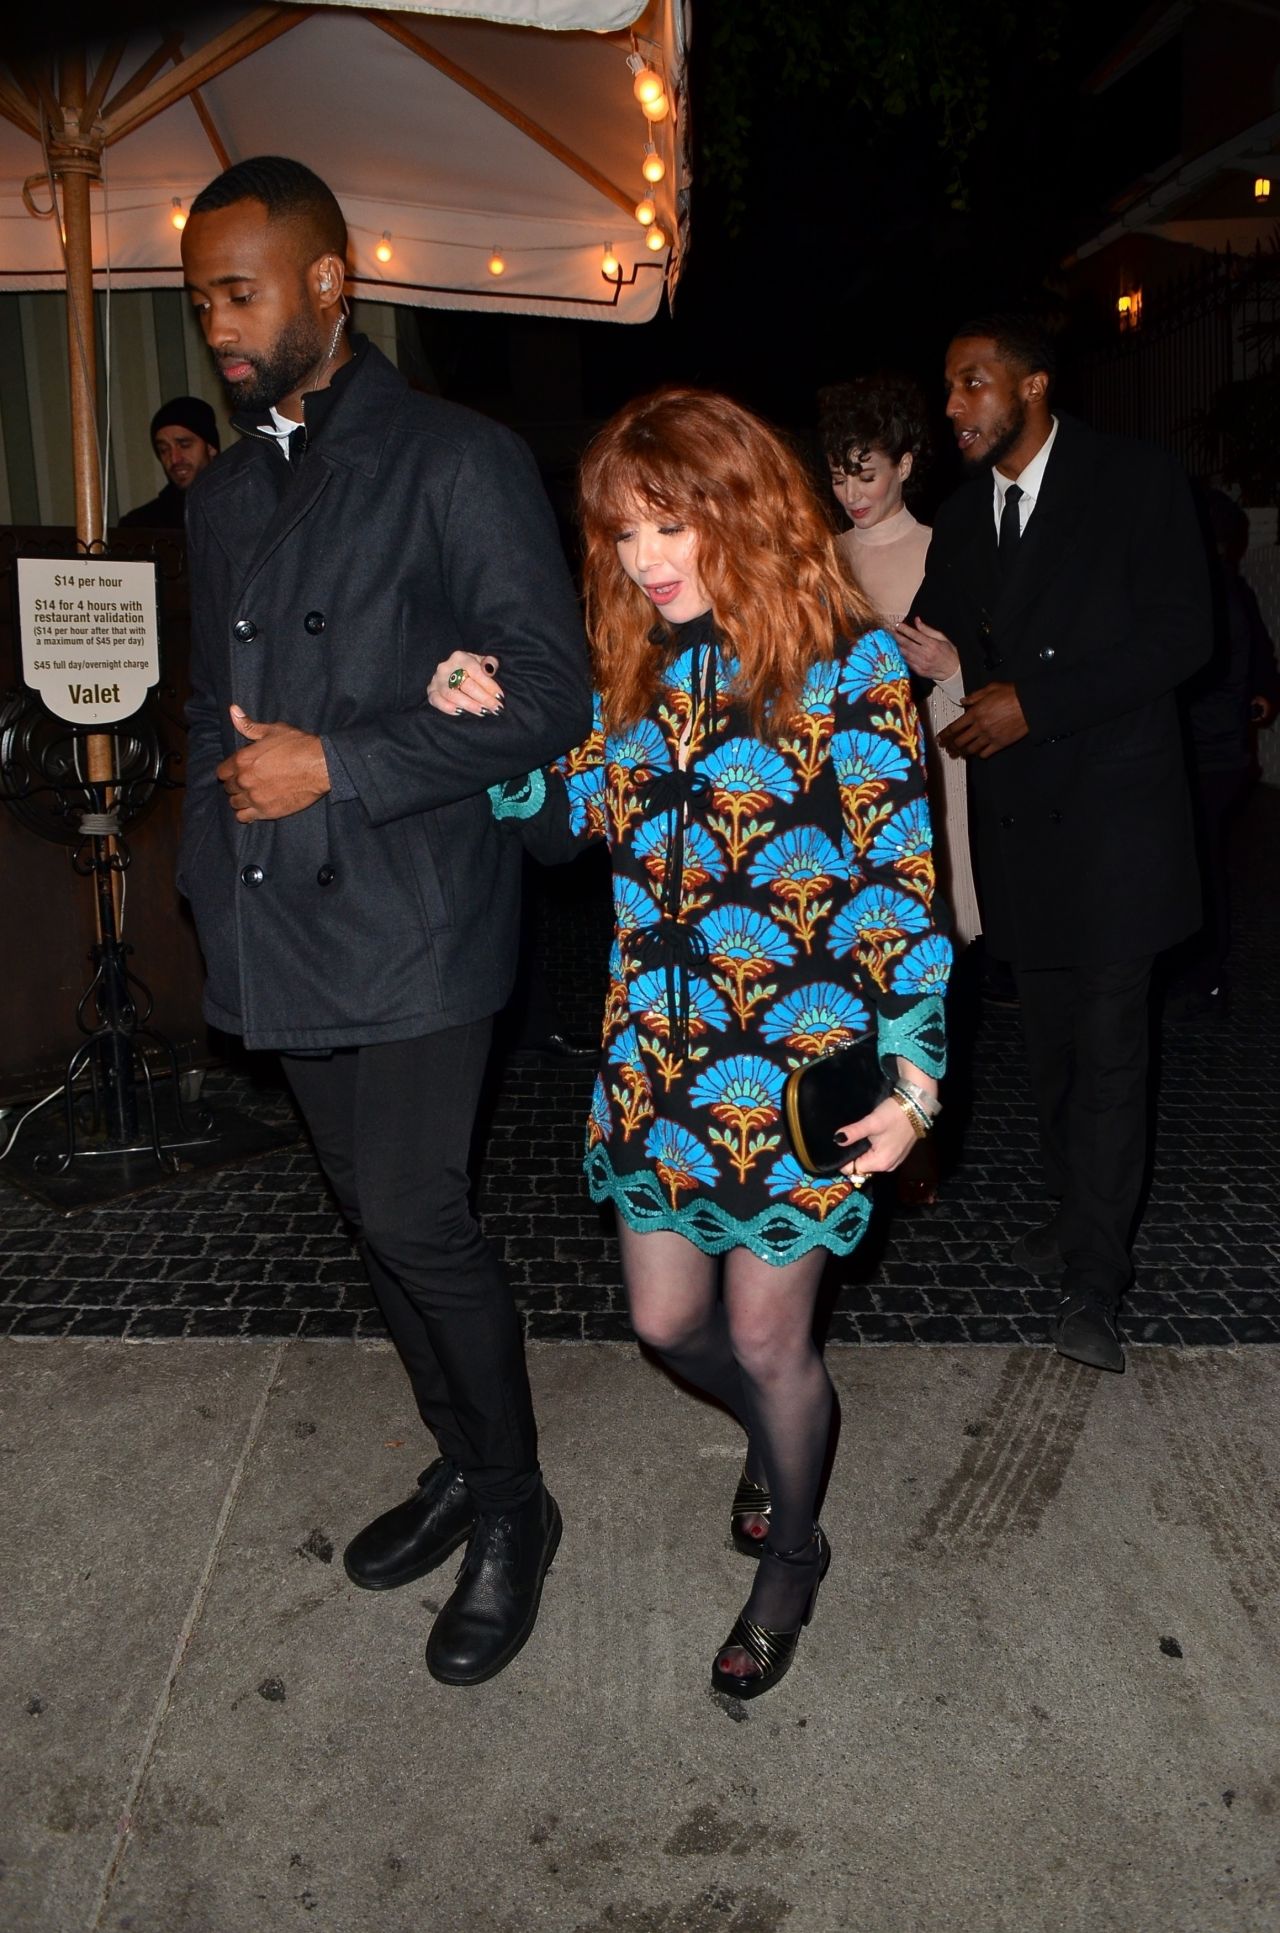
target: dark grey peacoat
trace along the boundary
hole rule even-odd
[[[506,429],[467,410],[415,393],[376,348],[365,346],[335,391],[303,461],[293,469],[271,440],[246,436],[191,486],[187,522],[193,621],[187,784],[178,884],[191,903],[207,965],[206,1018],[255,1047],[309,1050],[408,1038],[487,1016],[510,994],[517,944],[520,849],[493,821],[485,788],[546,762],[585,737],[590,725],[589,681],[581,616],[546,499],[527,447]],[[325,738],[343,768],[329,797],[286,819],[238,825],[214,769],[239,743],[228,714],[234,700],[256,721],[283,721]],[[451,718],[428,706],[425,691],[435,665],[457,648],[498,655],[507,701],[501,716]]]
[[[1201,922],[1201,902],[1175,690],[1210,653],[1212,639],[1206,558],[1187,482],[1174,460],[1149,445],[1096,433],[1064,416],[1011,574],[999,581],[991,473],[964,484],[939,511],[915,611],[952,638],[961,656],[966,692],[998,680],[1015,684],[1029,736],[984,760],[969,761],[973,835],[985,934],[993,954],[1025,967],[1094,966],[1155,953],[1191,933]]]

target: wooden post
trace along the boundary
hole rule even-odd
[[[49,149],[51,167],[60,188],[65,241],[67,330],[75,509],[77,539],[87,552],[100,545],[103,533],[103,499],[97,428],[97,377],[91,217],[91,183],[100,177],[101,135],[95,136],[92,125],[82,125],[88,92],[87,62],[83,48],[66,50],[60,57],[58,94],[63,126],[51,130]],[[110,784],[116,779],[115,740],[110,733],[90,733],[85,737],[86,777],[92,782]]]

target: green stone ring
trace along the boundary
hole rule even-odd
[[[449,675],[447,682],[448,688],[454,690],[459,689],[467,676],[465,667],[456,667]]]

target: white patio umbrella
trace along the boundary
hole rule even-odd
[[[191,198],[220,169],[255,153],[286,153],[314,167],[335,190],[351,227],[353,292],[401,303],[644,322],[674,282],[686,239],[688,173],[684,107],[685,0],[454,0],[373,10],[320,3],[277,4],[205,14],[185,33],[161,28],[0,68],[0,289],[66,288],[77,537],[86,548],[102,537],[93,287],[148,288],[180,287],[179,228]],[[110,782],[112,740],[106,734],[89,739],[90,777]],[[654,75],[662,97],[651,120],[633,90],[637,68]]]

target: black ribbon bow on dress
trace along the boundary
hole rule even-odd
[[[660,894],[661,916],[658,924],[636,935],[635,954],[642,968],[661,969],[665,972],[669,1037],[673,1055],[682,1059],[688,1054],[690,1018],[690,975],[706,966],[710,956],[702,931],[681,921],[685,863],[685,831],[690,805],[707,794],[707,780],[688,770],[677,767],[653,776],[641,790],[645,817],[668,811],[670,819]],[[690,680],[692,711],[689,731],[691,741],[696,729],[703,668],[699,640],[692,645]],[[714,644],[707,641],[705,662],[707,716],[714,722],[716,657]]]

